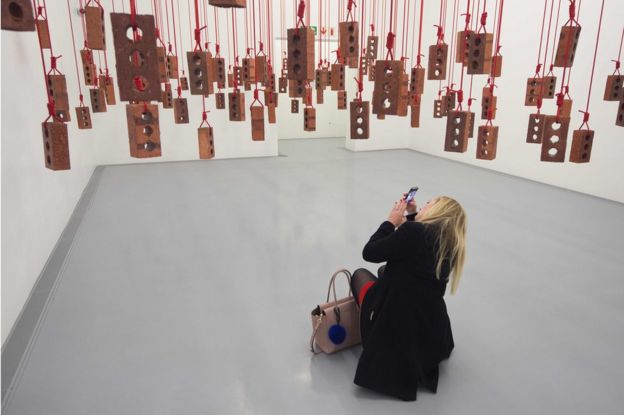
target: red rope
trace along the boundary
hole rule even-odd
[[[455,35],[457,28],[458,14],[459,16],[458,5],[458,0],[454,0],[453,12],[452,17],[452,27],[451,46],[449,52],[449,58],[451,63],[448,67],[447,86],[447,90],[452,90],[453,87],[455,63],[454,55],[455,47]],[[463,69],[464,69],[462,64],[462,80],[463,78]],[[469,3],[470,0],[468,0],[468,5]]]
[[[551,54],[551,60],[549,69],[549,73],[552,73],[553,67],[554,67],[555,49],[557,43],[555,39],[556,38],[557,28],[559,24],[560,8],[561,4],[561,0],[559,0],[558,3],[558,9],[555,21],[555,25],[553,29],[553,42],[552,46],[553,46]]]
[[[587,100],[585,111],[581,111],[584,115],[583,122],[581,125],[581,129],[585,124],[588,130],[590,125],[588,124],[590,115],[589,111],[589,107],[592,89],[595,69],[598,48],[600,36],[602,25],[603,14],[605,1],[603,0],[602,1],[601,9],[597,33],[595,50],[593,60],[592,69],[590,77],[590,81]]]
[[[548,54],[552,21],[552,17],[554,8],[554,4],[555,0],[552,0],[550,14],[549,19],[549,23],[545,48],[544,59],[544,64],[542,67],[542,78],[544,78],[546,74],[546,63],[548,58]],[[537,114],[540,114],[543,100],[542,98],[544,85],[542,81],[540,84],[540,92],[537,99]],[[554,54],[554,48],[553,51]]]
[[[80,74],[78,65],[75,38],[73,29],[73,25],[70,5],[68,0],[67,1],[68,16],[69,18],[71,35],[72,39],[72,43],[74,54],[74,58],[75,62],[77,79],[78,83],[79,93],[80,107],[84,106],[83,97],[81,86]]]
[[[389,29],[387,37],[386,46],[387,50],[386,59],[390,58],[390,60],[394,60],[394,48],[395,34],[392,32],[393,28],[393,22],[394,0],[390,0],[390,18]]]
[[[544,6],[543,17],[541,27],[540,41],[539,46],[537,62],[536,67],[536,73],[535,77],[539,77],[539,73],[541,69],[542,64],[541,63],[541,58],[543,41],[545,22],[547,7],[548,0],[544,0]]]

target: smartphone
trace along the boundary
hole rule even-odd
[[[405,198],[405,201],[409,203],[410,202],[412,201],[415,196],[415,195],[419,188],[416,186],[411,188],[410,188]]]

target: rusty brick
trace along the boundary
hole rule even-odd
[[[126,110],[127,122],[129,134],[130,156],[136,158],[142,158],[157,157],[161,156],[160,130],[159,123],[158,106],[154,104],[149,104],[139,103],[137,104],[126,104]]]
[[[434,99],[433,116],[435,118],[443,118],[443,108],[446,108],[443,104],[441,99],[436,99],[435,101]]]
[[[324,90],[322,89],[316,89],[316,100],[317,104],[323,104],[324,102]]]
[[[97,71],[96,66],[93,61],[92,51],[88,49],[84,49],[80,51],[83,70],[85,85],[90,86],[97,86]]]
[[[237,87],[243,85],[242,67],[240,66],[235,65],[234,67],[233,65],[233,79]]]
[[[256,82],[263,83],[267,80],[267,57],[264,55],[257,55],[255,58],[255,76]]]
[[[225,109],[226,105],[225,93],[221,92],[219,92],[215,94],[215,103],[216,109]]]
[[[399,107],[399,102],[401,86],[401,74],[403,74],[403,62],[395,60],[377,60],[375,66],[377,75],[373,92],[373,107],[372,111],[374,114],[383,113],[386,115],[397,115]]]
[[[575,130],[573,134],[570,157],[568,161],[576,163],[586,163],[590,161],[593,142],[594,134],[594,130]]]
[[[347,92],[346,90],[342,90],[337,92],[337,109],[340,110],[345,110],[347,107]]]
[[[562,105],[559,109],[558,115],[561,117],[568,118],[566,117],[571,117],[573,102],[571,99],[563,99],[562,104]]]
[[[341,57],[349,58],[358,57],[360,52],[359,43],[359,24],[355,21],[346,21],[344,22],[339,22],[339,44],[338,49]]]
[[[236,91],[228,93],[229,115],[230,121],[245,121],[245,94],[241,92]]]
[[[370,65],[368,73],[368,79],[370,82],[374,82],[376,80],[375,65]]]
[[[468,50],[469,53],[467,69],[467,74],[490,74],[491,69],[493,38],[493,34],[489,33],[473,33],[469,36],[470,40]]]
[[[546,114],[541,114],[533,113],[535,114],[530,114],[529,119],[526,138],[526,142],[529,143],[541,144],[543,139],[545,123]]]
[[[581,26],[565,26],[561,28],[554,64],[555,67],[571,67],[573,64],[580,35],[581,30]]]
[[[239,8],[245,8],[247,0],[209,0],[208,3],[216,7],[224,7],[228,8],[232,7]]]
[[[455,60],[456,63],[462,63],[467,66],[469,62],[469,45],[471,40],[471,36],[475,33],[469,30],[467,31],[460,31],[457,33],[456,40],[457,44]]]
[[[265,90],[264,93],[264,97],[265,105],[273,104],[276,108],[277,107],[279,94],[273,91],[269,90]]]
[[[53,98],[54,101],[56,114],[59,119],[64,122],[68,122],[71,120],[69,102],[68,97],[66,80],[65,75],[47,75],[48,84],[47,85],[49,95]]]
[[[251,106],[250,110],[251,114],[251,119],[252,141],[265,141],[264,116],[264,110],[262,106]]]
[[[459,152],[463,153],[467,151],[469,127],[469,113],[466,111],[450,111],[448,114],[446,130],[444,151],[451,152]]]
[[[366,58],[373,61],[377,59],[378,53],[378,40],[379,40],[378,36],[368,36],[367,39]]]
[[[350,103],[350,139],[368,139],[370,134],[369,129],[370,103],[367,101],[361,101],[355,100]]]
[[[301,98],[305,97],[305,81],[293,80],[289,80],[288,93],[289,91],[289,97],[294,98]]]
[[[438,45],[431,45],[429,48],[428,67],[427,80],[446,80],[446,74],[448,55],[448,45],[443,43]]]
[[[242,58],[242,78],[243,82],[249,82],[253,83],[256,82],[256,68],[255,64],[256,64],[255,58]]]
[[[545,99],[554,99],[556,90],[557,78],[554,76],[546,76],[541,79],[542,84],[541,88],[542,98]]]
[[[175,124],[189,124],[189,114],[187,100],[186,98],[173,98],[174,120]]]
[[[624,99],[619,102],[619,104],[618,111],[616,121],[616,125],[619,126],[624,127]]]
[[[489,125],[487,126],[480,126],[478,129],[476,156],[477,159],[488,160],[494,160],[496,157],[497,147],[497,143],[499,128],[498,126],[493,126]]]
[[[105,87],[101,86],[95,88],[89,89],[90,100],[93,113],[98,113],[107,112],[106,96],[105,91]]]
[[[304,131],[316,131],[316,109],[312,107],[308,107],[304,108]]]
[[[187,57],[189,69],[190,85],[190,93],[193,95],[209,95],[212,79],[210,79],[210,70],[208,62],[211,57],[208,52],[196,51],[198,52],[187,52]]]
[[[42,122],[42,129],[44,150],[45,164],[46,168],[53,170],[70,170],[70,160],[67,125],[65,123],[56,121]]]
[[[475,121],[475,113],[473,112],[469,112],[469,127],[468,138],[472,138],[474,137]]]
[[[34,15],[31,0],[2,0],[1,5],[1,30],[22,31],[34,31],[35,29]]]
[[[86,27],[86,39],[88,47],[95,50],[106,50],[106,38],[105,31],[104,12],[103,8],[95,6],[88,6],[84,8]]]
[[[624,75],[608,75],[604,95],[604,101],[619,101],[624,99]]]
[[[267,108],[268,120],[269,124],[275,124],[276,122],[276,106],[272,103],[268,104],[267,103]]]
[[[334,91],[345,90],[345,65],[341,64],[331,64],[331,90]]]
[[[287,29],[288,56],[288,79],[295,80],[305,80],[310,81],[314,79],[315,53],[314,32],[310,27],[304,28]]]
[[[409,75],[403,72],[399,74],[400,78],[399,91],[399,97],[397,105],[397,115],[401,117],[405,117],[408,113],[409,93]]]
[[[285,77],[280,77],[278,81],[278,86],[280,94],[281,93],[287,93],[288,91],[288,79]]]
[[[226,73],[225,58],[215,57],[213,60],[215,79],[216,82],[224,86],[226,82]],[[225,88],[224,87],[219,88]]]
[[[99,75],[99,86],[104,89],[104,91],[107,105],[116,105],[116,98],[113,79],[111,76],[103,75]]]
[[[499,54],[492,56],[492,68],[491,75],[494,77],[501,77],[502,73],[503,60],[503,56]]]
[[[413,67],[411,70],[410,87],[410,92],[414,94],[421,95],[424,93],[425,72],[424,68]]]
[[[132,30],[127,31],[132,25],[131,14],[111,13],[111,21],[115,50],[118,88],[121,101],[156,101],[160,99],[161,92],[160,87],[160,79],[155,45],[156,41],[154,21],[154,17],[149,15],[137,15],[135,20],[138,28],[141,32],[141,38],[136,41],[132,39]],[[140,80],[141,87],[136,84]]]
[[[79,129],[92,129],[92,123],[91,118],[90,111],[89,107],[85,106],[75,107],[77,125]]]
[[[491,110],[491,120],[496,118],[497,101],[497,97],[492,94],[490,87],[485,86],[483,89],[481,104],[481,120],[488,120],[490,115]]]
[[[166,59],[167,75],[170,79],[176,79],[179,77],[178,58],[177,56],[173,55],[167,55]]]
[[[189,89],[188,78],[183,76],[184,77],[180,77],[180,86],[182,90],[187,90]]]
[[[41,48],[46,49],[50,49],[51,47],[50,33],[49,30],[48,21],[43,19],[35,19],[35,23]]]
[[[173,95],[171,85],[170,83],[166,83],[165,85],[164,83],[164,88],[162,92],[161,100],[163,104],[163,108],[168,109],[173,108]]]
[[[291,113],[299,113],[299,100],[297,99],[292,99],[291,102]]]
[[[544,132],[541,151],[541,161],[550,162],[565,162],[565,157],[568,131],[570,122],[570,118],[559,118],[555,116],[546,116],[544,122]]]
[[[213,128],[209,126],[210,127],[202,127],[198,128],[198,141],[199,153],[200,159],[210,159],[214,158],[215,154],[214,142],[213,133]]]
[[[167,65],[166,52],[165,47],[159,45],[156,49],[157,58],[158,66],[158,70],[160,83],[164,83],[169,80],[168,75]]]
[[[410,124],[412,128],[419,128],[420,126],[420,119],[421,101],[421,97],[417,95],[417,98],[411,103],[410,108]]]
[[[537,99],[540,93],[541,79],[535,77],[527,78],[527,82],[525,96],[525,106],[537,106]]]

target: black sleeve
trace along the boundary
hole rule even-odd
[[[405,215],[406,220],[409,221],[413,221],[411,222],[415,221],[415,216],[416,218],[417,213],[413,213]]]
[[[393,261],[413,257],[417,248],[416,244],[419,243],[419,239],[422,234],[422,224],[415,222],[406,222],[395,231],[394,225],[390,221],[385,221],[371,237],[369,241],[365,246],[363,250],[363,258],[365,261],[377,263],[388,261]]]

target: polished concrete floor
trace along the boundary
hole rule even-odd
[[[624,406],[624,205],[503,175],[406,150],[354,153],[344,150],[340,139],[286,141],[279,144],[283,157],[114,166],[104,168],[60,270],[45,309],[4,400],[6,415],[105,414],[475,414],[579,414],[622,415]],[[309,311],[324,298],[328,278],[335,269],[365,266],[360,253],[371,232],[384,220],[395,199],[413,184],[421,187],[419,202],[442,193],[458,198],[468,213],[467,265],[457,296],[446,296],[457,345],[451,359],[442,366],[438,394],[421,391],[416,402],[405,403],[358,388],[352,383],[360,347],[330,356],[309,354],[308,343],[311,327]]]

